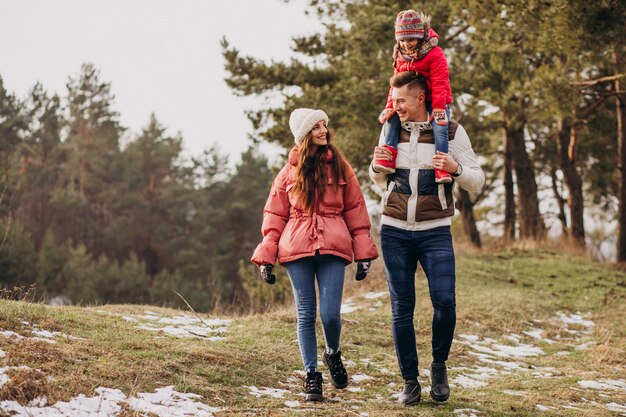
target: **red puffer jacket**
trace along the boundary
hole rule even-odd
[[[251,261],[257,265],[269,264],[274,265],[277,257],[281,264],[305,257],[314,256],[317,250],[321,254],[331,254],[345,259],[346,263],[358,260],[371,260],[378,257],[378,252],[370,235],[371,225],[363,195],[356,176],[349,164],[345,163],[346,180],[341,180],[336,190],[330,183],[312,215],[304,212],[301,203],[290,191],[293,186],[297,162],[297,147],[290,151],[288,162],[274,180],[265,206],[262,227],[263,239],[254,252]],[[332,159],[333,155],[329,150],[328,159]]]
[[[418,60],[407,61],[402,57],[398,58],[394,64],[394,75],[400,72],[411,71],[416,71],[426,77],[428,90],[427,95],[427,100],[432,102],[432,109],[444,109],[447,104],[451,104],[453,100],[449,77],[448,63],[444,53],[441,47],[435,45],[422,59]],[[393,109],[393,103],[391,98],[392,88],[390,88],[387,103],[385,108]],[[430,29],[429,36],[439,38],[435,31]]]

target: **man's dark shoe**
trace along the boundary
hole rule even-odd
[[[448,382],[447,371],[445,363],[437,363],[433,362],[431,366],[431,372],[430,376],[431,380],[431,387],[430,394],[433,399],[440,402],[448,400],[450,394],[450,390]]]
[[[321,372],[308,372],[305,381],[304,385],[305,395],[307,401],[323,401],[322,388],[323,380]]]
[[[418,404],[421,400],[421,387],[418,381],[416,380],[407,380],[403,391],[400,395],[398,401],[406,406],[410,406]]]
[[[340,351],[334,354],[328,354],[325,352],[323,356],[323,363],[327,366],[329,370],[331,383],[336,388],[340,389],[345,388],[348,384],[348,375],[346,370],[342,362],[341,357],[341,353]]]

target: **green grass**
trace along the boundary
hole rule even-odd
[[[593,262],[583,257],[551,251],[509,249],[491,253],[464,253],[457,256],[457,337],[450,355],[450,379],[472,372],[462,369],[488,365],[480,362],[467,345],[459,342],[459,335],[469,334],[510,344],[506,336],[512,333],[520,334],[536,320],[544,331],[543,336],[557,341],[555,345],[523,336],[523,342],[542,348],[546,355],[515,360],[531,368],[554,368],[551,378],[535,378],[532,370],[499,375],[486,381],[488,385],[481,388],[453,388],[451,400],[438,405],[426,395],[424,403],[412,408],[402,407],[390,396],[402,388],[391,333],[389,297],[382,298],[383,306],[367,311],[378,300],[365,300],[359,294],[365,290],[386,291],[386,285],[380,261],[364,284],[347,279],[346,294],[363,307],[357,312],[344,315],[342,346],[344,360],[356,362],[347,369],[351,375],[365,374],[373,378],[349,386],[363,388],[358,392],[336,390],[325,383],[326,401],[317,405],[302,401],[295,371],[302,367],[296,339],[295,312],[290,308],[264,314],[234,317],[222,341],[209,341],[203,338],[177,338],[139,329],[120,316],[102,313],[141,314],[147,309],[165,315],[181,315],[180,311],[143,306],[53,307],[32,303],[0,300],[0,329],[28,335],[28,322],[40,329],[61,332],[81,339],[57,338],[56,344],[30,340],[18,341],[0,336],[0,349],[7,353],[0,366],[26,365],[40,370],[52,379],[13,391],[0,387],[0,399],[28,399],[36,394],[46,394],[50,402],[69,399],[79,394],[94,395],[93,388],[100,386],[118,388],[128,395],[145,392],[167,385],[175,385],[177,390],[200,394],[208,405],[224,408],[217,416],[252,415],[304,415],[317,415],[352,416],[367,413],[371,416],[451,416],[454,410],[472,408],[481,416],[618,416],[600,405],[612,402],[626,404],[626,393],[608,390],[605,398],[597,391],[579,387],[579,380],[624,379],[626,363],[626,273],[614,267]],[[432,312],[424,275],[418,272],[416,327],[421,370],[430,366],[430,329]],[[553,320],[557,312],[570,313],[578,312],[589,313],[596,326],[584,340],[593,342],[588,350],[576,350],[572,343],[558,340],[568,336],[566,329]],[[251,396],[245,386],[280,388],[291,391],[282,399]],[[296,400],[300,402],[298,409],[290,409],[283,403]],[[521,396],[505,395],[504,390],[524,392]],[[571,403],[582,410],[563,409],[564,403]],[[558,408],[539,412],[537,404]],[[429,386],[428,378],[421,376],[422,386]],[[567,357],[555,354],[564,350],[571,352]],[[321,329],[317,335],[321,353]],[[327,381],[326,368],[320,367]]]

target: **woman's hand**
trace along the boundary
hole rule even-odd
[[[367,275],[371,266],[371,261],[369,260],[363,260],[361,261],[357,261],[357,269],[355,277],[356,280],[359,281],[364,280]]]
[[[273,269],[273,266],[269,264],[265,264],[267,265],[261,265],[260,268],[260,277],[267,283],[271,285],[273,285],[276,281],[276,276],[272,273]]]

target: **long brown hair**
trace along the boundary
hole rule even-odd
[[[312,142],[312,135],[310,131],[302,142],[298,150],[298,157],[295,175],[295,183],[292,191],[297,195],[301,202],[306,213],[312,214],[319,201],[323,196],[328,184],[328,177],[329,171],[331,176],[333,189],[336,189],[340,180],[345,180],[345,158],[339,149],[330,142],[333,135],[330,129],[327,130],[327,145],[319,146],[313,155],[310,154],[312,149],[315,145]],[[331,154],[330,160],[328,158],[329,150]],[[328,164],[330,170],[326,169]]]

